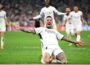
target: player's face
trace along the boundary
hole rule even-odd
[[[46,20],[46,27],[48,28],[52,28],[52,18],[48,17]]]
[[[0,9],[2,9],[3,5],[1,3],[0,5]]]
[[[71,9],[70,11],[70,8],[66,8],[66,13],[70,13]]]
[[[45,0],[45,5],[48,6],[49,6],[50,0]]]
[[[78,11],[78,7],[76,6],[74,6],[74,11],[77,12]]]

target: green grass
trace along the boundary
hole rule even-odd
[[[37,35],[21,32],[6,32],[5,41],[5,49],[3,50],[0,49],[0,64],[34,64],[32,63],[36,64],[40,64],[40,62],[41,50],[39,37]],[[90,64],[90,31],[85,31],[81,33],[82,39],[82,40],[86,42],[86,46],[82,47],[75,47],[74,45],[72,46],[68,46],[67,42],[63,41],[61,41],[63,42],[59,41],[60,46],[64,51],[67,57],[69,65],[70,64]]]

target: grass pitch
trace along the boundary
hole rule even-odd
[[[5,39],[5,49],[3,50],[0,49],[0,64],[40,64],[41,49],[40,45],[40,41],[38,35],[29,33],[19,32],[6,32]],[[64,51],[67,57],[69,65],[70,64],[90,64],[90,31],[83,31],[81,34],[82,40],[87,43],[86,44],[84,47],[75,47],[74,45],[70,46],[68,46],[68,42],[63,41],[59,41],[59,44],[60,46]],[[63,32],[62,33],[63,35]]]

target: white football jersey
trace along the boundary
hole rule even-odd
[[[44,46],[53,45],[58,45],[58,38],[60,41],[63,37],[64,36],[57,31],[58,30],[53,29],[49,29],[42,27],[38,28],[35,28],[35,32],[38,34],[40,34],[41,38],[41,42],[42,42]]]
[[[81,16],[84,14],[80,11],[77,12],[73,11],[69,14],[71,15],[72,22],[78,24],[78,23],[82,23],[81,18]]]
[[[72,16],[68,15],[65,14],[63,18],[63,21],[67,22],[65,23],[67,24],[71,24],[72,22],[71,21],[71,17]]]
[[[41,10],[40,15],[39,15],[33,18],[36,19],[44,17],[44,21],[45,21],[47,16],[51,16],[54,23],[55,23],[54,14],[55,13],[58,15],[62,15],[66,14],[58,11],[57,11],[55,7],[51,6],[47,7],[43,7]]]
[[[5,24],[6,12],[2,10],[0,12],[0,25],[5,25]]]

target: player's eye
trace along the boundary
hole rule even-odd
[[[50,21],[52,21],[51,19]]]
[[[47,21],[49,21],[48,19]]]

